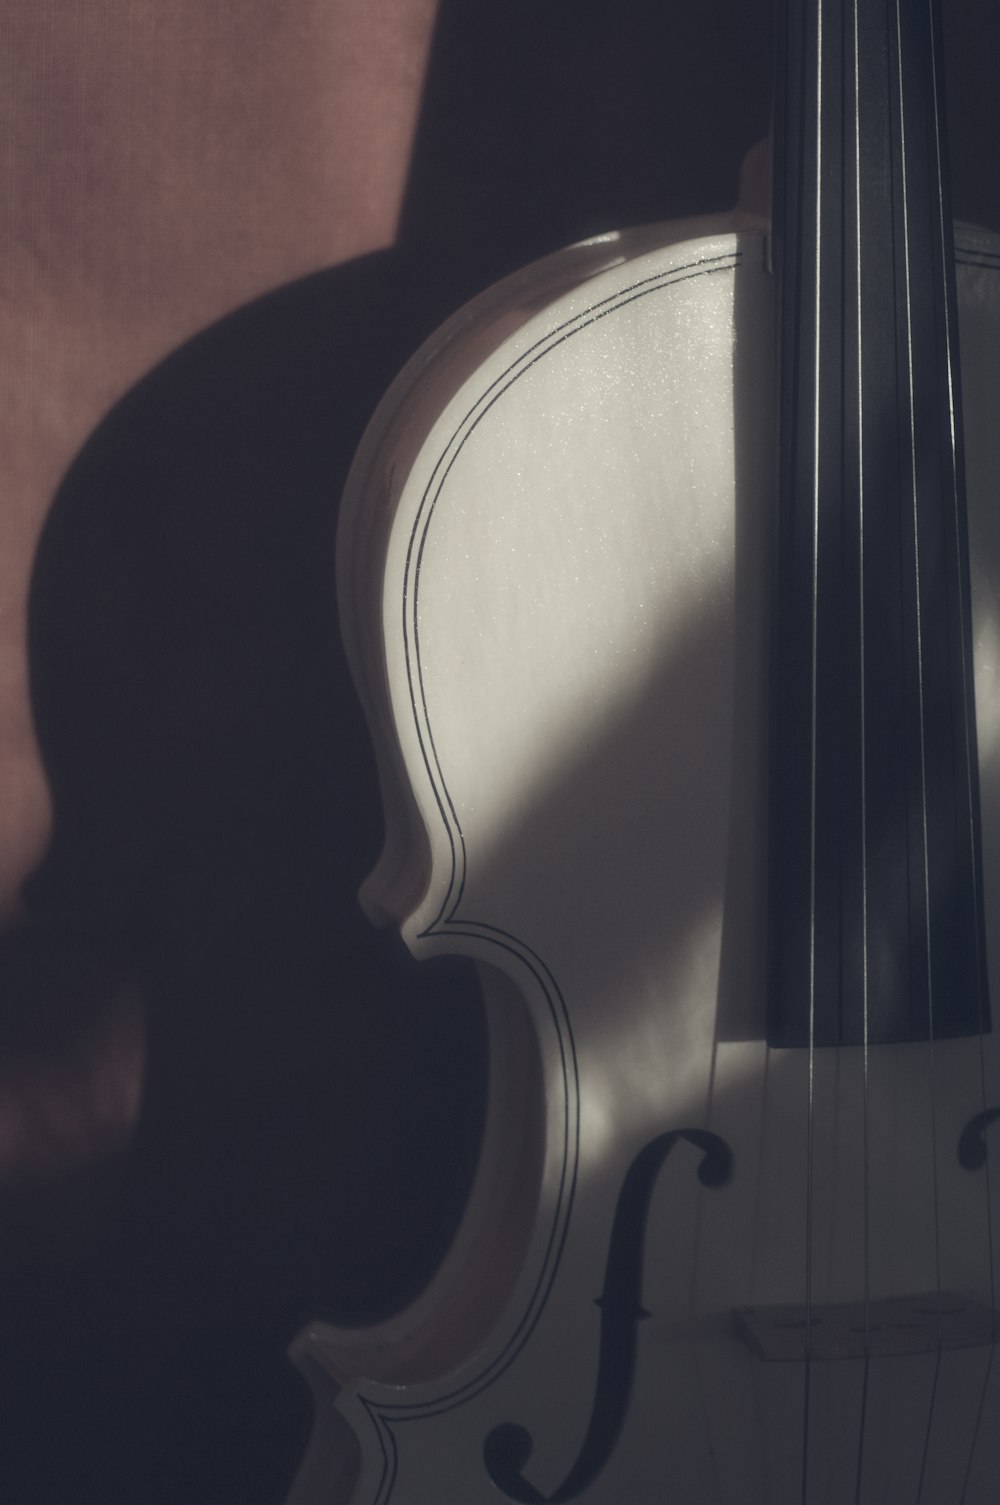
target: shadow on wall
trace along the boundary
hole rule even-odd
[[[354,897],[378,849],[380,810],[366,731],[339,643],[333,582],[336,499],[364,421],[401,360],[450,308],[460,275],[395,251],[325,273],[272,294],[193,340],[134,390],[91,438],[57,495],[39,548],[31,600],[30,647],[35,718],[55,804],[55,839],[26,889],[29,929],[6,942],[5,1055],[67,1077],[105,1035],[119,1040],[110,1083],[92,1090],[118,1096],[117,1140],[109,1128],[93,1157],[121,1155],[141,1057],[136,996],[144,1013],[145,1063],[139,1122],[122,1164],[51,1168],[5,1194],[22,1237],[6,1271],[8,1413],[22,1422],[0,1478],[13,1502],[27,1486],[74,1500],[275,1500],[304,1435],[306,1403],[275,1357],[300,1323],[316,1314],[347,1323],[370,1321],[412,1298],[437,1266],[459,1214],[479,1143],[486,1048],[474,982],[460,963],[414,967],[398,942],[373,934]],[[64,1103],[50,1112],[49,1131],[72,1136]],[[60,1261],[68,1208],[81,1211]],[[49,1430],[61,1440],[50,1454],[39,1448]],[[371,321],[393,337],[371,340]]]

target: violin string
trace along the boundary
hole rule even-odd
[[[693,1367],[704,1432],[708,1438],[714,1488],[713,1495],[716,1505],[722,1505],[725,1495],[722,1468],[723,1447],[714,1445],[713,1423],[717,1418],[718,1408],[715,1404],[711,1373],[706,1380],[705,1367],[706,1355],[704,1345],[696,1340],[693,1346]],[[701,1310],[701,1284],[706,1265],[702,1255],[705,1238],[705,1200],[699,1197],[695,1202],[694,1227],[694,1257],[692,1261],[688,1309],[696,1324]],[[715,1014],[705,1105],[704,1123],[709,1131],[717,1126],[716,1108],[719,1098],[717,1087],[721,1030],[720,1011],[717,1007]],[[738,265],[734,274],[737,279],[741,275]]]
[[[926,787],[924,691],[921,603],[921,571],[916,453],[916,434],[908,196],[909,192],[905,102],[903,87],[903,50],[900,6],[897,0],[896,11],[899,128],[902,181],[903,248],[905,275],[905,305],[907,348],[908,407],[912,500],[915,598],[914,602],[918,671],[918,694],[921,766],[921,796],[926,980],[928,1003],[928,1085],[930,1110],[932,1217],[936,1291],[941,1294],[941,1261],[938,1172],[937,1161],[938,1134],[936,1100],[934,989],[932,962],[933,953],[932,910],[930,901],[928,825]],[[925,1428],[918,1485],[918,1502],[923,1490],[938,1394],[941,1353],[939,1346]]]
[[[925,960],[928,1007],[928,1079],[930,1119],[932,1212],[936,1291],[941,1295],[941,1261],[938,1160],[938,1132],[936,1098],[935,1005],[933,974],[933,947],[927,791],[923,644],[922,637],[921,574],[918,477],[916,451],[916,413],[912,315],[912,283],[909,220],[909,169],[907,141],[901,2],[895,1],[898,109],[904,281],[904,303],[907,361],[907,390],[914,566],[914,615],[917,662],[918,714],[920,740],[921,825],[925,930]],[[938,1392],[937,1367],[926,1422],[919,1488],[922,1492]]]
[[[963,1477],[959,1505],[964,1505],[968,1497],[969,1482],[985,1411],[985,1405],[989,1388],[996,1351],[996,1315],[994,1310],[992,1340],[974,1425]]]
[[[947,216],[949,208],[944,192],[944,147],[940,103],[941,93],[938,20],[935,0],[927,0],[930,46],[932,125],[935,155],[940,262],[945,284],[943,301],[944,315],[945,370],[947,385],[952,493],[952,517],[958,567],[959,633],[964,718],[966,774],[972,888],[977,925],[981,904],[976,856],[976,814],[973,792],[974,728],[971,724],[971,651],[966,632],[967,608],[961,550],[962,536],[958,464],[959,443],[956,392],[956,348],[948,295],[949,257]],[[991,1314],[991,1336],[990,1349],[965,1467],[962,1496],[965,1500],[985,1411],[997,1345],[996,1272],[993,1226],[992,1161],[987,1153],[985,1168],[985,1203],[988,1274]],[[977,967],[977,1010],[980,1100],[985,1113],[987,1102],[986,1035],[985,1004],[981,967]]]
[[[806,1243],[803,1412],[801,1503],[807,1505],[812,1365],[813,1194],[815,1141],[816,903],[817,760],[818,610],[820,475],[819,467],[820,411],[822,171],[822,137],[824,12],[822,0],[817,0],[816,118],[815,275],[813,398],[813,519],[810,766],[810,886],[809,1003],[807,1089]],[[801,110],[800,119],[805,120],[805,109]]]
[[[924,1436],[918,1485],[915,1505],[921,1505],[926,1474],[932,1430],[932,1422],[936,1403],[943,1351],[941,1343],[939,1341],[936,1357],[927,1422]]]
[[[861,1501],[870,1365],[870,1045],[868,937],[867,807],[865,633],[864,589],[865,585],[865,506],[862,343],[861,162],[859,2],[855,0],[852,8],[853,34],[855,225],[855,286],[857,414],[858,554],[859,576],[858,607],[859,617],[859,705],[861,883],[863,1057],[863,1228],[864,1250],[864,1360],[861,1408],[858,1433],[855,1501]]]
[[[932,118],[935,154],[937,197],[936,205],[942,273],[945,280],[943,303],[943,326],[948,407],[954,536],[957,552],[961,544],[960,500],[957,463],[958,447],[958,426],[956,408],[955,379],[956,354],[947,284],[948,258],[943,156],[942,126],[939,109],[939,62],[937,52],[937,33],[934,17],[935,0],[928,0],[928,9],[931,20]],[[971,879],[977,916],[979,912],[979,880],[975,859],[976,816],[973,799],[973,729],[970,719],[970,653],[966,630],[965,580],[960,568],[957,573],[960,630],[959,634],[964,716],[964,750],[966,766],[967,812],[970,837]],[[982,982],[977,987],[977,1007],[981,1054],[985,1035],[985,1015]],[[983,1108],[986,1104],[985,1080],[983,1086]]]
[[[937,29],[934,18],[936,0],[928,0],[931,38],[930,57],[932,73],[933,128],[936,170],[938,231],[942,274],[945,280],[943,303],[943,326],[947,388],[954,533],[956,552],[960,554],[962,536],[957,458],[958,452],[958,425],[956,409],[955,376],[956,356],[947,283],[948,273],[948,256],[943,157],[942,125],[939,108],[939,69]],[[971,881],[977,917],[980,903],[979,878],[975,859],[976,843],[976,815],[973,798],[973,757],[974,731],[970,717],[971,657],[966,628],[965,580],[960,568],[957,572],[959,605],[961,671],[964,715],[964,751],[966,766],[967,812],[970,837]],[[985,1002],[980,978],[977,988],[978,1034],[981,1058],[984,1052],[985,1028]],[[986,1106],[985,1074],[982,1086],[984,1111]]]
[[[914,562],[914,618],[917,665],[918,713],[920,760],[922,874],[925,923],[925,959],[929,1025],[929,1058],[933,1083],[934,1047],[934,993],[932,964],[933,946],[929,869],[930,865],[926,757],[925,688],[921,600],[921,562],[917,458],[915,380],[913,345],[911,269],[908,192],[908,165],[903,77],[902,30],[900,0],[896,0],[897,69],[901,179],[901,196],[904,279],[904,309],[906,334],[908,427]],[[935,1208],[937,1199],[936,1140],[933,1136],[932,1179]],[[938,1245],[937,1226],[934,1239]],[[940,1275],[938,1251],[938,1280]]]

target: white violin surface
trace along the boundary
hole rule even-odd
[[[765,229],[732,215],[603,238],[544,261],[498,286],[450,321],[404,370],[380,407],[356,461],[342,511],[338,569],[343,632],[378,752],[387,825],[385,853],[363,896],[372,917],[399,923],[415,956],[456,950],[480,963],[492,1039],[487,1137],[469,1207],[450,1256],[420,1303],[391,1322],[355,1333],[314,1324],[295,1347],[319,1404],[316,1432],[289,1505],[460,1505],[579,1500],[586,1505],[992,1505],[1000,1488],[1000,1366],[993,1365],[995,1288],[1000,1271],[1000,1192],[983,1149],[1000,1090],[995,1034],[814,1051],[768,1045],[765,1001],[768,617],[774,510],[774,288]],[[990,972],[1000,978],[1000,423],[1000,237],[960,230],[956,240],[985,899]]]
[[[349,1500],[491,1504],[498,1498],[482,1453],[495,1426],[520,1423],[536,1441],[525,1470],[544,1500],[557,1494],[587,1437],[599,1367],[603,1288],[618,1194],[637,1153],[668,1130],[706,1128],[733,1151],[725,1185],[701,1185],[699,1148],[680,1142],[657,1177],[646,1233],[633,1402],[612,1455],[586,1501],[781,1502],[799,1499],[802,1364],[761,1361],[734,1329],[734,1309],[802,1303],[807,1072],[803,1052],[771,1052],[764,1042],[764,689],[773,471],[771,435],[772,290],[762,233],[719,231],[623,257],[614,241],[581,248],[531,270],[456,318],[393,386],[359,456],[343,511],[339,567],[345,632],[380,753],[389,830],[383,861],[365,893],[371,912],[398,918],[416,955],[457,949],[483,963],[494,1045],[488,1140],[468,1213],[450,1260],[413,1314],[361,1335],[310,1329],[300,1352],[347,1384],[337,1406],[361,1442],[361,1475]],[[881,1047],[871,1068],[874,1287],[888,1296],[938,1290],[936,1227],[941,1228],[942,1286],[990,1300],[998,1198],[956,1159],[960,1133],[978,1108],[981,1055],[991,1104],[1000,1102],[994,1040],[939,1041],[932,1064],[918,1046]],[[993,477],[1000,475],[1000,238],[967,234],[959,244],[987,913],[1000,902],[1000,530]],[[860,1052],[820,1053],[815,1090],[822,1181],[812,1234],[814,1297],[820,1305],[859,1300],[863,1238]],[[930,1352],[871,1365],[872,1500],[914,1500],[937,1355]],[[816,1505],[853,1498],[852,1411],[863,1368],[857,1359],[812,1367],[828,1426],[815,1437]],[[928,1466],[949,1470],[970,1444],[990,1348],[945,1355]],[[992,1426],[976,1445],[984,1505],[1000,1467]],[[433,355],[439,408],[425,433],[428,393],[419,378]],[[960,1498],[929,1473],[925,1499]],[[514,323],[483,363],[481,345]]]

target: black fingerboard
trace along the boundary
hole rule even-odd
[[[970,602],[952,225],[947,184],[940,27],[937,0],[787,0],[778,77],[774,251],[779,317],[778,502],[770,725],[770,880],[768,1042],[780,1046],[877,1044],[976,1034],[989,1029],[983,919]]]

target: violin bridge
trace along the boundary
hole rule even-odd
[[[807,1344],[811,1361],[858,1359],[871,1356],[913,1355],[993,1345],[999,1336],[997,1314],[990,1306],[957,1295],[936,1293],[873,1301],[866,1307],[864,1302],[830,1305],[814,1305],[807,1316],[807,1307],[799,1305],[736,1308],[733,1314],[738,1336],[758,1359],[770,1362],[804,1362]]]

